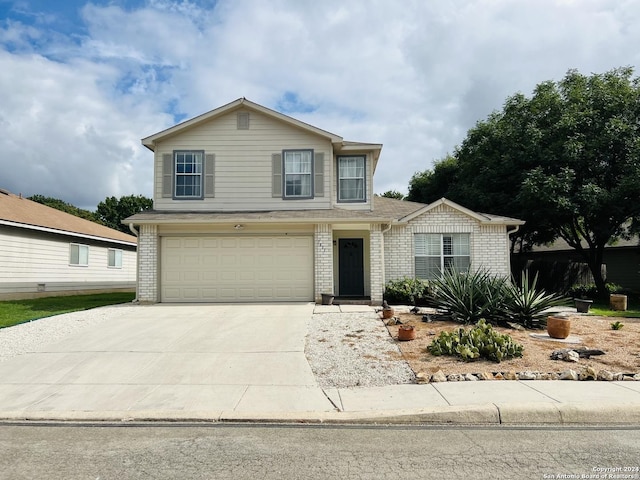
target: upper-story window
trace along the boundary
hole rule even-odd
[[[88,266],[89,246],[87,245],[71,243],[70,246],[70,259],[69,264],[75,266]]]
[[[204,152],[200,151],[174,151],[175,163],[175,190],[174,194],[175,198],[192,198],[199,199],[203,197],[203,160]]]
[[[313,150],[286,150],[283,152],[284,158],[284,176],[284,198],[313,198]]]
[[[365,187],[365,156],[338,156],[338,201],[343,202],[362,202],[366,200]]]

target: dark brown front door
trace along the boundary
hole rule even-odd
[[[364,275],[363,252],[363,239],[359,238],[351,239],[344,238],[339,240],[339,296],[364,296]]]

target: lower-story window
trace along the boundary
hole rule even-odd
[[[426,279],[432,279],[439,278],[445,270],[460,272],[468,271],[470,264],[470,234],[415,234],[415,273],[417,278]]]
[[[70,246],[70,265],[79,266],[88,266],[89,245],[76,244],[72,243]]]
[[[108,267],[115,268],[122,268],[122,250],[116,249],[108,249]]]

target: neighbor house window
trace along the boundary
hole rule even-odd
[[[284,198],[312,198],[313,186],[313,150],[286,150],[283,152],[284,176]]]
[[[339,184],[338,191],[338,201],[349,202],[360,202],[365,201],[365,156],[340,156],[338,159],[338,180]]]
[[[74,244],[70,244],[70,265],[81,266],[88,266],[88,261],[89,249],[88,245]]]
[[[203,197],[203,160],[204,152],[200,151],[174,151],[175,163],[175,198],[194,198],[199,199]]]
[[[114,249],[108,249],[108,267],[117,268],[122,268],[122,250]]]
[[[470,264],[470,234],[415,234],[415,272],[417,278],[426,279],[432,279],[439,278],[444,270],[448,270],[458,272],[463,272],[468,271]]]

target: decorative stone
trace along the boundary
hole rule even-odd
[[[619,372],[614,374],[614,378],[616,381],[620,381],[624,380],[625,374],[621,372]]]
[[[445,374],[440,370],[439,370],[431,376],[431,381],[432,383],[445,382],[447,381],[447,378]]]
[[[557,380],[559,379],[559,375],[556,373],[545,373],[541,374],[539,379],[542,380]]]
[[[505,380],[517,380],[518,377],[517,376],[516,372],[512,371],[508,371],[503,374]]]
[[[431,376],[428,374],[424,372],[420,372],[416,374],[416,382],[420,384],[429,383]]]
[[[469,373],[467,373],[464,377],[465,381],[478,381],[478,377],[473,374]]]
[[[572,362],[578,362],[580,357],[578,352],[574,350],[570,349],[557,349],[559,350],[554,350],[551,354],[550,358],[553,360],[560,360]]]
[[[482,372],[479,376],[480,380],[494,380],[494,377],[492,373],[488,372]]]
[[[562,380],[578,380],[578,376],[577,372],[571,369],[570,369],[560,373],[559,379]]]
[[[452,382],[456,382],[465,381],[464,375],[460,374],[451,374],[447,376],[447,381]]]
[[[614,374],[611,372],[607,370],[600,370],[597,375],[597,379],[603,381],[613,381],[614,379]]]
[[[497,380],[504,380],[504,375],[500,372],[499,372],[495,374],[494,379]]]
[[[635,374],[632,378],[636,381],[640,381],[640,372],[639,374]]]
[[[536,380],[537,376],[538,375],[534,372],[529,371],[525,371],[523,372],[519,372],[517,376],[519,380]]]
[[[579,380],[583,381],[588,380],[596,380],[597,378],[597,374],[593,367],[587,366],[589,367],[585,367],[580,373],[579,376]]]

